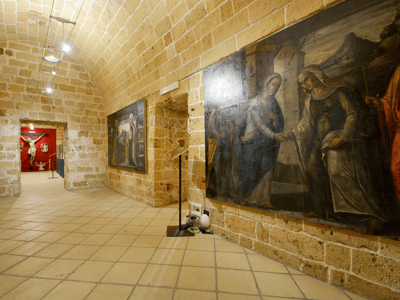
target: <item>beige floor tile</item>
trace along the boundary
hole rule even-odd
[[[164,236],[166,234],[167,226],[149,226],[144,230],[143,230],[142,234],[145,235],[149,235]]]
[[[258,253],[250,249],[246,248],[244,248],[245,252],[249,254],[258,254]]]
[[[16,287],[28,278],[22,277],[10,276],[0,275],[0,297],[7,293]]]
[[[53,230],[53,231],[64,232],[72,232],[76,230],[82,226],[82,224],[65,224],[61,226]]]
[[[349,296],[351,300],[366,300],[368,299],[361,296],[351,292],[347,291],[344,292]]]
[[[155,265],[149,264],[146,269],[141,278],[139,282],[140,285],[160,286],[165,287],[175,287],[177,280],[179,272],[179,266],[164,265]]]
[[[173,213],[165,213],[161,212],[157,214],[156,219],[163,220],[167,220],[172,221],[172,219],[174,219],[176,213],[175,212]]]
[[[74,244],[78,244],[90,236],[90,234],[84,233],[70,233],[61,239],[57,241],[59,242],[57,243]]]
[[[52,231],[62,226],[64,224],[56,223],[48,223],[44,224],[33,229],[35,230],[44,231],[49,232],[47,231]]]
[[[183,290],[176,290],[174,298],[174,300],[184,300],[188,299],[195,300],[216,300],[216,293],[210,292],[199,291]]]
[[[122,213],[117,217],[122,218],[127,218],[131,219],[135,218],[138,214],[137,213],[127,212],[126,211]]]
[[[75,219],[69,222],[69,223],[74,224],[86,224],[94,220],[95,218],[91,217],[93,218],[87,217],[79,217]]]
[[[90,261],[86,261],[73,272],[67,279],[70,280],[82,281],[99,282],[108,272],[112,267],[114,264],[110,262],[102,262]]]
[[[105,213],[101,211],[91,211],[93,212],[89,212],[81,216],[86,217],[92,217],[96,218],[101,216]]]
[[[118,261],[125,262],[148,263],[153,255],[155,251],[156,248],[148,248],[134,247],[130,247],[123,255]]]
[[[139,235],[116,234],[118,235],[114,235],[112,239],[109,240],[106,244],[106,245],[115,246],[129,246],[135,241],[138,236]]]
[[[344,300],[344,299],[348,300],[348,298],[344,291],[338,288],[332,286],[326,283],[308,276],[293,275],[293,277],[296,282],[307,298],[323,300]]]
[[[104,261],[118,261],[123,254],[127,249],[129,247],[109,246],[103,246],[89,259],[91,260]]]
[[[158,214],[156,213],[142,213],[144,212],[140,213],[136,216],[137,219],[141,218],[152,219]]]
[[[54,261],[53,259],[43,258],[30,257],[25,260],[21,262],[4,272],[5,273],[3,274],[29,277],[33,275]]]
[[[51,243],[55,242],[59,240],[68,234],[69,233],[61,232],[49,232],[42,235],[34,240],[36,242],[46,242]]]
[[[107,218],[109,217],[114,218],[118,217],[121,213],[122,212],[108,211],[104,213],[101,217],[105,217],[103,218],[107,217]]]
[[[13,237],[17,236],[27,231],[25,230],[20,230],[10,229],[5,231],[4,230],[1,234],[0,232],[0,238],[5,239],[9,239]]]
[[[75,217],[70,216],[70,217],[63,216],[61,217],[56,218],[51,221],[53,223],[62,223],[64,224],[69,223],[77,218]]]
[[[171,224],[171,220],[169,219],[159,219],[157,218],[153,220],[149,223],[149,226],[163,226],[164,228],[169,225]]]
[[[83,241],[82,240],[81,244],[90,245],[103,245],[107,243],[113,236],[113,234],[99,234],[95,233],[93,234]]]
[[[115,234],[119,232],[124,226],[125,225],[111,225],[107,224],[102,227],[97,231],[95,232],[98,233],[111,234]]]
[[[217,280],[218,284],[217,285],[218,291],[222,292],[226,292],[247,294],[258,295],[259,293],[253,275],[250,271],[233,270],[221,269],[217,269]]]
[[[14,299],[25,300],[37,300],[41,299],[57,285],[60,281],[59,280],[43,279],[31,278],[21,284],[16,288],[1,299],[8,300]]]
[[[146,227],[144,226],[133,226],[127,225],[129,226],[125,226],[119,233],[120,234],[130,234],[137,235],[141,234]]]
[[[94,233],[102,227],[104,225],[94,225],[86,224],[75,230],[74,232],[79,233]]]
[[[280,297],[276,297],[262,296],[262,299],[265,300],[295,300],[300,298],[292,298]],[[302,298],[300,299],[304,299],[306,298]]]
[[[248,258],[253,271],[273,272],[280,273],[289,273],[284,265],[266,257],[261,255],[258,255],[248,254]]]
[[[191,267],[185,267],[185,266],[181,268],[177,287],[185,289],[194,289],[198,290],[215,291],[216,289],[216,281],[215,268]]]
[[[30,230],[45,224],[46,223],[33,222],[30,222],[23,224],[16,227],[15,228],[15,229],[26,230]]]
[[[197,238],[189,238],[188,244],[187,245],[187,249],[190,250],[197,250],[210,251],[214,251],[214,239],[209,238],[211,239],[206,238],[202,239],[203,238],[199,238],[195,237]]]
[[[161,236],[151,236],[141,235],[135,240],[131,246],[140,247],[149,247],[153,248],[158,246],[162,238]]]
[[[225,240],[217,240],[216,239],[215,244],[216,251],[221,252],[230,252],[245,253],[244,248],[232,242]]]
[[[203,251],[186,250],[184,260],[182,265],[191,266],[211,267],[215,267],[215,256],[214,252],[204,251]]]
[[[144,209],[145,208],[132,207],[130,208],[129,208],[125,211],[128,212],[135,213],[139,213],[143,211]]]
[[[13,250],[8,252],[8,254],[22,255],[26,255],[28,256],[32,255],[37,252],[46,247],[50,244],[48,243],[42,243],[32,242],[28,242]]]
[[[306,274],[302,272],[292,268],[288,267],[289,272],[294,275],[304,275]]]
[[[56,258],[58,258],[60,257],[74,247],[74,245],[68,244],[52,244],[47,247],[39,251],[34,254],[35,257]]]
[[[25,256],[9,255],[5,254],[7,255],[1,255],[0,258],[0,273],[8,269],[25,259],[27,258]]]
[[[63,259],[79,259],[83,260],[88,259],[96,252],[100,249],[100,246],[86,245],[77,245],[69,251],[62,256]]]
[[[150,262],[156,264],[164,264],[177,265],[181,265],[184,254],[184,250],[174,249],[157,249],[152,258]]]
[[[51,291],[43,300],[55,300],[53,299],[62,300],[78,300],[83,299],[92,291],[95,286],[95,283],[78,282],[64,281]]]
[[[89,224],[102,225],[108,224],[110,222],[115,218],[107,217],[98,217],[100,218],[96,218],[89,222]]]
[[[139,226],[148,226],[148,224],[150,224],[153,220],[154,219],[149,219],[141,218],[139,219],[135,219],[131,221],[132,222],[128,223],[128,225]]]
[[[173,296],[174,290],[169,288],[153,287],[145,287],[137,286],[134,290],[131,297],[130,296],[129,300],[137,300],[141,299],[152,300],[172,300]]]
[[[237,294],[219,293],[218,294],[218,300],[265,300],[260,297],[261,296],[246,295],[240,294],[242,295]],[[280,298],[280,299],[285,300],[285,299]]]
[[[218,252],[216,254],[216,259],[217,267],[220,268],[240,269],[243,270],[250,270],[250,268],[249,263],[248,263],[246,254],[242,253],[219,252]]]
[[[133,287],[133,286],[118,285],[112,284],[99,284],[90,294],[85,300],[126,300],[129,296],[132,291]],[[141,298],[144,299],[148,299],[146,298]]]
[[[0,253],[6,253],[25,244],[25,242],[21,241],[7,240],[0,242]]]
[[[116,263],[106,276],[103,278],[102,283],[128,284],[133,285],[137,283],[144,270],[147,266],[145,264],[131,263]]]
[[[285,274],[267,273],[254,272],[256,279],[262,295],[268,296],[289,297],[295,297],[299,298],[303,297],[303,295],[290,275]]]
[[[35,273],[35,277],[46,278],[60,279],[64,279],[68,276],[77,268],[84,262],[80,260],[72,260],[58,259],[36,274]]]
[[[120,218],[118,217],[116,218],[109,223],[107,224],[112,225],[126,225],[131,222],[131,220],[126,218]]]
[[[188,237],[164,237],[158,247],[161,248],[167,248],[182,249],[186,249],[187,241],[188,243]]]

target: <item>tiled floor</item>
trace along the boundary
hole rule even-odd
[[[166,225],[178,225],[177,207],[152,208],[106,188],[68,192],[63,189],[63,179],[48,179],[49,173],[22,173],[22,192],[20,197],[12,199],[0,199],[0,299],[97,299],[117,299],[197,300],[266,300],[281,299],[359,300],[364,298],[329,285],[238,245],[214,235],[172,238],[165,237]]]

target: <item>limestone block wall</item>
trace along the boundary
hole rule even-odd
[[[119,27],[119,34],[115,38],[121,46],[114,56],[95,61],[90,59],[91,50],[83,51],[79,57],[98,83],[104,98],[107,114],[114,112],[144,97],[148,99],[148,146],[148,171],[145,175],[107,167],[107,184],[118,191],[155,206],[162,204],[161,196],[163,192],[156,190],[156,184],[164,178],[157,162],[163,159],[162,150],[155,147],[157,138],[161,137],[156,124],[157,104],[166,100],[158,94],[160,89],[176,81],[180,81],[180,88],[166,97],[188,94],[188,105],[189,161],[188,165],[189,201],[202,204],[211,211],[212,230],[220,235],[330,283],[343,287],[373,299],[400,299],[400,242],[325,226],[306,221],[289,218],[274,214],[217,201],[205,198],[205,142],[204,119],[204,86],[202,69],[304,18],[314,14],[341,0],[169,0],[165,1],[136,1],[137,6],[130,5],[128,0],[117,13],[121,18],[114,30]],[[136,31],[124,30],[124,23],[138,25]],[[98,36],[95,29],[93,36]]]
[[[19,144],[21,123],[33,122],[38,121],[43,124],[47,124],[68,128],[65,133],[67,146],[65,160],[65,186],[68,190],[84,188],[104,185],[105,180],[106,146],[106,128],[102,98],[99,90],[89,75],[81,65],[72,59],[65,57],[58,70],[55,82],[55,93],[51,95],[43,94],[37,89],[38,69],[38,64],[41,60],[37,43],[21,42],[10,42],[0,42],[0,187],[0,197],[15,196],[20,193],[20,165]]]

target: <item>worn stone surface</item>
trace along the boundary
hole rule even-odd
[[[255,222],[251,220],[245,219],[244,218],[229,214],[225,214],[225,220],[226,228],[232,231],[243,234],[246,236],[254,238],[255,236]]]
[[[307,260],[304,260],[302,266],[301,265],[301,270],[308,274],[313,276],[324,281],[328,281],[328,267],[320,263]]]
[[[274,227],[272,227],[270,231],[270,243],[278,248],[284,249],[290,252],[309,259],[314,259],[321,262],[324,258],[324,243],[312,237],[302,234],[296,233],[286,230]]]
[[[211,225],[209,228],[209,230],[220,236],[232,241],[238,243],[239,239],[239,235],[223,228],[217,226]]]
[[[277,260],[290,266],[297,269],[300,269],[302,262],[301,258],[286,251],[280,249],[261,242],[255,241],[254,242],[254,250],[273,259]]]
[[[346,270],[350,270],[351,258],[351,252],[350,248],[345,247],[338,245],[330,243],[326,243],[326,255],[325,262],[329,265],[333,266],[340,269]]]
[[[265,243],[269,243],[270,233],[270,225],[263,223],[257,222],[256,237],[256,239],[260,241]]]
[[[353,254],[352,269],[354,273],[362,277],[384,285],[400,290],[400,262],[389,258],[383,257],[379,255],[364,251],[360,250],[353,250]]]
[[[373,251],[377,251],[379,249],[378,238],[377,236],[366,235],[348,230],[346,230],[330,226],[315,223],[307,221],[304,221],[304,231],[323,240],[339,243],[357,248],[365,248]]]
[[[254,248],[254,240],[246,237],[242,235],[240,235],[239,238],[239,244],[247,248],[252,249]]]

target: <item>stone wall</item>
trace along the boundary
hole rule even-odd
[[[65,158],[65,186],[68,190],[84,188],[104,185],[106,156],[106,129],[102,98],[96,85],[82,66],[72,59],[65,56],[59,67],[55,81],[55,91],[53,95],[42,94],[41,90],[37,89],[38,69],[38,64],[41,60],[37,43],[21,42],[2,42],[0,46],[0,189],[0,197],[20,195],[20,163],[19,146],[21,122],[25,123],[38,121],[42,124],[67,127],[66,135],[67,151]]]
[[[212,64],[298,21],[341,1],[335,0],[170,0],[137,2],[137,6],[125,4],[118,12],[121,22],[117,24],[120,30],[115,39],[119,45],[116,54],[100,60],[89,59],[96,51],[83,51],[79,57],[98,83],[104,98],[106,111],[110,114],[142,98],[147,96],[148,128],[148,170],[146,175],[112,168],[107,168],[107,184],[116,190],[157,207],[164,191],[156,191],[157,182],[163,181],[163,173],[156,162],[163,160],[163,150],[157,148],[157,139],[162,138],[162,131],[157,130],[157,114],[162,112],[155,107],[166,100],[158,94],[160,89],[176,81],[180,81],[180,89],[166,96],[171,98],[187,93],[189,121],[188,125],[189,139],[189,201],[202,204],[211,211],[212,230],[220,235],[330,283],[343,287],[373,299],[400,299],[400,242],[330,227],[225,203],[205,198],[205,153],[203,69]],[[128,23],[135,25],[136,31],[125,30]],[[93,36],[105,36],[94,29]],[[82,39],[90,41],[91,37],[82,34]],[[80,31],[76,36],[81,37]]]

